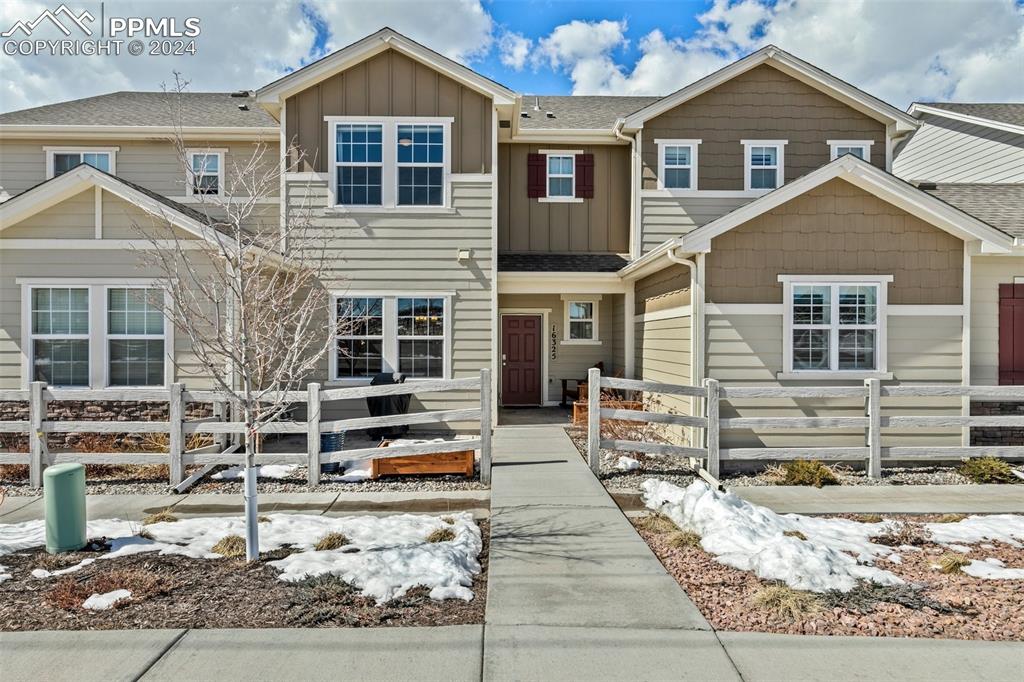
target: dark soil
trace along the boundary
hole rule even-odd
[[[278,572],[265,562],[286,557],[288,549],[265,553],[253,564],[231,559],[199,560],[178,556],[143,554],[96,562],[66,576],[41,579],[31,577],[30,570],[46,565],[49,570],[73,565],[86,558],[97,557],[97,552],[68,553],[52,560],[42,548],[3,556],[1,561],[15,577],[0,584],[0,631],[196,628],[382,627],[387,626],[429,626],[483,623],[486,601],[489,530],[488,521],[479,521],[484,546],[479,559],[483,569],[472,587],[474,598],[470,603],[455,599],[431,601],[427,589],[417,588],[399,598],[378,606],[374,600],[363,596],[339,579],[326,575],[294,584],[278,580]],[[133,597],[105,611],[90,611],[77,606],[62,608],[53,604],[62,593],[75,592],[75,582],[84,587],[109,581],[107,574],[114,571],[139,577],[142,582],[159,578],[160,588]]]

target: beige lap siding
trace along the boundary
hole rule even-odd
[[[999,339],[999,284],[1008,284],[1024,280],[1024,257],[979,257],[975,256],[971,262],[971,384],[976,385],[998,385]]]
[[[706,197],[674,197],[666,193],[645,193],[642,197],[642,234],[641,241],[642,253],[646,253],[669,239],[681,236],[750,202],[753,198],[745,197],[738,198]]]
[[[452,213],[351,213],[329,209],[327,182],[301,180],[288,184],[289,203],[294,211],[307,203],[312,208],[315,242],[326,247],[327,268],[324,274],[324,287],[342,296],[349,291],[382,293],[454,292],[451,307],[451,378],[478,377],[481,369],[491,367],[491,349],[494,343],[491,318],[492,261],[491,238],[491,182],[455,182],[452,187]],[[414,399],[410,410],[435,410],[471,408],[480,404],[477,391],[429,393]],[[324,407],[325,418],[367,415],[364,399],[347,403],[334,402]],[[326,357],[312,379],[326,385],[332,382]],[[469,261],[457,262],[457,249],[471,249]],[[477,426],[468,423],[455,426],[469,430]]]

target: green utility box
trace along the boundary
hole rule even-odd
[[[45,469],[43,476],[46,541],[46,550],[52,554],[83,549],[87,542],[86,525],[85,472],[84,465],[77,463],[67,463],[51,466]]]

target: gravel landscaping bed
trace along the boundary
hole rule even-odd
[[[1021,580],[980,579],[963,574],[944,574],[932,566],[951,549],[930,543],[922,545],[919,551],[901,551],[902,563],[878,562],[908,583],[902,586],[884,586],[865,583],[846,594],[835,591],[817,594],[797,592],[804,600],[796,615],[756,606],[756,596],[777,584],[757,578],[753,573],[725,566],[700,547],[679,541],[680,532],[649,530],[642,518],[633,520],[637,530],[713,627],[722,630],[792,634],[847,635],[1021,641],[1024,637],[1024,585]],[[962,553],[972,560],[999,559],[1009,566],[1024,566],[1024,548],[995,542],[975,545]],[[900,517],[903,521],[938,521],[937,516]]]
[[[685,458],[660,455],[650,455],[642,453],[627,453],[602,449],[601,454],[601,470],[599,479],[607,490],[619,492],[626,491],[639,491],[641,484],[649,478],[657,478],[684,487],[694,480],[696,474]],[[587,461],[587,432],[583,427],[570,426],[565,430],[583,458]],[[639,467],[628,471],[618,467],[618,463],[624,455],[636,461]]]
[[[973,485],[972,481],[959,473],[955,467],[933,466],[923,466],[908,468],[884,468],[881,479],[870,479],[864,471],[842,466],[830,466],[843,486],[890,486],[913,485]],[[726,474],[721,479],[722,483],[729,487],[777,486],[777,478],[769,471],[762,471],[754,474]]]
[[[128,555],[109,561],[95,561],[68,575],[43,578],[31,577],[30,571],[43,565],[53,570],[101,557],[109,548],[50,556],[41,547],[0,556],[5,572],[14,576],[0,582],[0,631],[189,628],[255,628],[429,626],[484,623],[489,535],[487,521],[480,521],[483,549],[478,558],[483,571],[473,580],[471,602],[458,599],[431,600],[427,588],[413,588],[404,595],[380,604],[334,576],[324,575],[297,582],[285,582],[268,562],[294,554],[288,547],[261,554],[260,560],[252,563],[230,558],[206,559],[152,553]],[[132,596],[104,611],[84,609],[82,600],[91,593],[118,585],[128,587]]]

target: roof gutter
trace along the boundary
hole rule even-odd
[[[279,127],[228,127],[200,126],[183,127],[176,130],[174,126],[120,126],[98,125],[34,125],[0,124],[0,139],[25,139],[45,137],[51,139],[170,139],[179,133],[185,139],[240,140],[259,140],[279,137]]]

